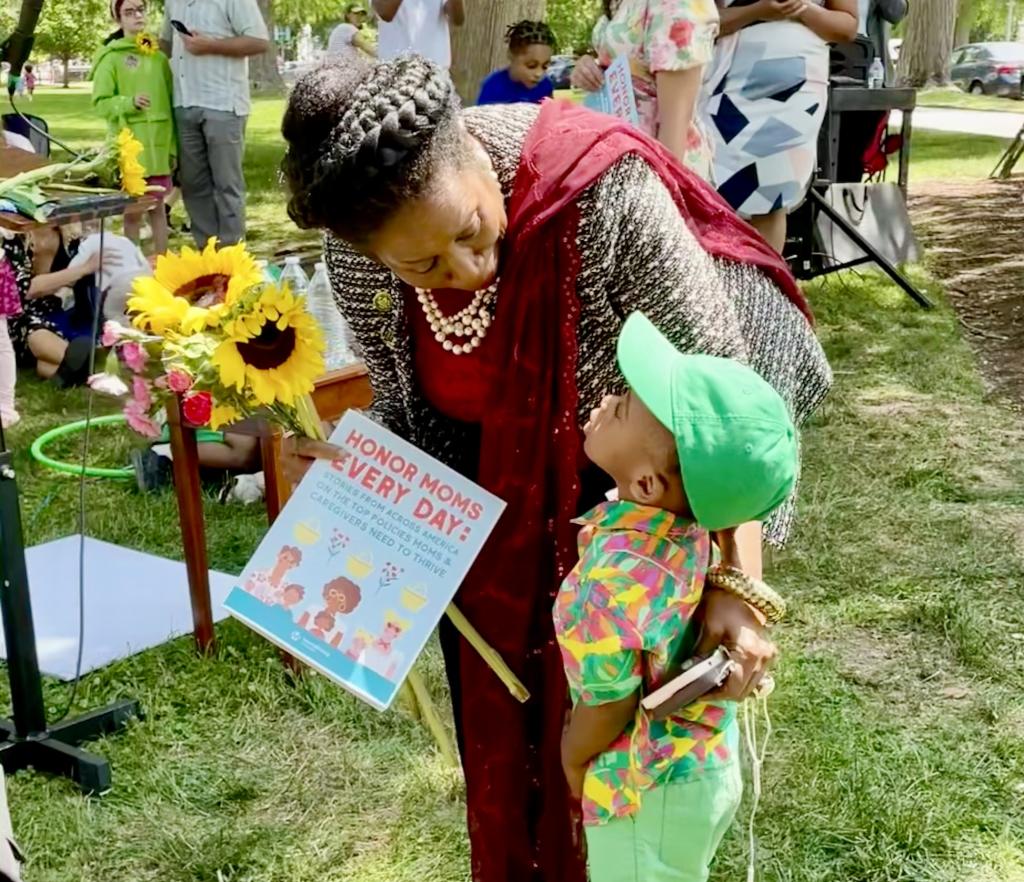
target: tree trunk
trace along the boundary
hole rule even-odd
[[[904,43],[901,48],[899,63],[899,80],[904,84],[920,88],[932,83],[942,85],[949,83],[949,63],[952,50],[958,0],[917,0],[909,5],[909,13],[906,19]]]
[[[63,88],[68,89],[70,86],[70,74],[69,70],[70,60],[69,56],[62,58],[63,74]]]
[[[953,47],[955,48],[970,43],[970,33],[979,10],[978,0],[960,0],[954,32]]]
[[[483,78],[493,70],[507,65],[507,47],[504,41],[505,32],[508,26],[524,19],[543,20],[546,0],[465,0],[466,22],[461,28],[452,28],[452,78],[461,97],[467,105],[475,102]]]
[[[255,93],[264,94],[279,94],[284,92],[284,84],[277,66],[277,46],[274,40],[275,29],[272,0],[256,0],[265,21],[270,38],[270,45],[265,53],[249,58],[249,75],[251,88]]]

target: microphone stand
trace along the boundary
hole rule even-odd
[[[51,726],[47,723],[37,651],[24,549],[20,505],[12,452],[7,447],[0,418],[0,609],[2,613],[13,714],[10,720],[0,720],[0,763],[7,774],[30,766],[39,771],[71,778],[85,793],[95,794],[110,790],[111,770],[108,761],[102,757],[81,749],[79,745],[123,728],[132,718],[142,718],[139,702],[125,700]],[[98,299],[94,308],[101,309]]]

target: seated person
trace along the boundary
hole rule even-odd
[[[10,334],[19,366],[34,367],[39,377],[54,380],[63,386],[78,385],[85,381],[91,349],[91,292],[99,265],[98,254],[71,268],[71,260],[77,252],[78,240],[55,227],[32,231],[28,236],[5,239],[3,245],[6,258],[15,270],[23,311],[9,320]],[[70,314],[65,311],[64,293],[67,289],[74,306]],[[84,340],[70,345],[77,337]]]

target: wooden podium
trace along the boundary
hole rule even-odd
[[[173,462],[174,489],[177,501],[193,616],[195,641],[198,650],[205,653],[215,648],[215,637],[209,583],[209,573],[195,428],[185,424],[175,398],[167,411]],[[330,373],[318,380],[312,397],[321,420],[337,420],[347,409],[368,407],[373,397],[365,365],[358,363]],[[282,472],[281,458],[283,433],[281,429],[262,420],[249,419],[232,426],[226,431],[258,438],[265,480],[266,506],[269,523],[273,523],[289,496],[291,489]]]

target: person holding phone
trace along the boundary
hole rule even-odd
[[[264,53],[270,45],[268,30],[255,0],[167,0],[160,46],[169,54],[174,86],[174,111],[181,151],[180,174],[181,188],[196,243],[202,249],[213,236],[223,244],[234,244],[245,238],[245,181],[242,167],[245,127],[250,108],[247,58]]]

